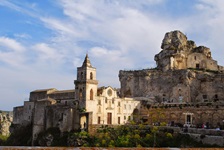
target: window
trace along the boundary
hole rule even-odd
[[[215,94],[214,99],[215,103],[217,101],[219,101],[218,96],[219,95]]]
[[[31,105],[29,105],[29,111],[31,109]]]
[[[112,99],[112,104],[114,104],[114,99]]]
[[[124,120],[126,120],[126,116],[124,116]]]
[[[90,72],[90,77],[91,81],[93,78],[93,74],[94,73]]]
[[[208,100],[207,97],[208,99],[207,95],[202,95],[204,102],[208,102]]]
[[[63,115],[65,114],[61,113],[61,119],[59,120],[63,121]]]
[[[112,90],[110,89],[109,88],[107,92],[108,96],[112,96]]]
[[[207,99],[207,95],[203,95],[203,99]]]
[[[90,100],[93,100],[93,90],[91,88],[90,93]]]
[[[105,98],[105,103],[107,103],[107,98]]]
[[[81,79],[85,78],[83,76],[83,72],[81,72]]]
[[[120,106],[120,102],[118,102],[118,106]]]
[[[215,98],[216,99],[218,99],[218,95],[216,93]]]
[[[80,89],[79,92],[79,98],[82,99],[82,89]]]
[[[124,109],[126,109],[126,105],[124,103]]]
[[[120,117],[118,117],[118,124],[120,124]]]
[[[196,56],[194,58],[196,61]]]
[[[191,123],[191,115],[187,115],[187,119],[186,117],[187,121],[186,119],[188,125],[189,124]]]
[[[98,100],[98,105],[101,105],[101,100]]]

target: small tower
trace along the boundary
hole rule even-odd
[[[96,99],[97,93],[98,82],[96,79],[96,68],[92,67],[87,53],[86,56],[82,65],[82,66],[77,68],[77,81],[76,79],[74,83],[75,85],[75,99],[78,100],[80,109],[81,108],[85,108],[87,112],[90,111],[91,111],[91,103]]]

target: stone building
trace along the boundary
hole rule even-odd
[[[96,69],[92,65],[87,54],[84,60],[82,66],[77,68],[77,76],[74,82],[75,88],[71,90],[58,90],[54,88],[48,89],[37,90],[30,92],[30,96],[29,101],[25,101],[23,106],[15,107],[13,111],[14,115],[13,123],[21,126],[31,124],[33,128],[33,139],[34,141],[39,133],[51,127],[58,127],[62,132],[81,129],[90,131],[99,125],[118,125],[127,124],[131,121],[140,122],[151,124],[158,122],[163,122],[173,124],[175,123],[193,125],[206,123],[211,126],[215,126],[222,123],[224,119],[222,115],[224,111],[224,67],[217,64],[217,61],[213,60],[210,49],[203,46],[197,46],[193,41],[189,41],[185,35],[179,31],[174,31],[166,34],[163,40],[160,53],[154,56],[157,64],[157,68],[129,71],[119,71],[119,77],[121,85],[120,90],[110,87],[98,87],[98,83]]]
[[[58,90],[54,88],[46,89],[35,90],[30,93],[29,101],[25,101],[23,106],[14,107],[13,111],[14,115],[13,124],[24,126],[32,123],[33,132],[33,141],[35,140],[40,132],[45,130],[51,127],[58,127],[61,132],[83,129],[81,130],[88,130],[88,126],[99,125],[116,125],[123,124],[127,123],[133,119],[133,112],[136,108],[140,108],[139,101],[132,98],[120,98],[118,95],[118,91],[110,86],[106,87],[98,87],[98,82],[96,79],[96,68],[92,67],[87,54],[82,65],[82,66],[77,68],[77,78],[74,82],[75,86],[75,89],[69,90]]]

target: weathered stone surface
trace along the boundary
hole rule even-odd
[[[205,99],[211,102],[215,101],[215,97],[220,100],[224,100],[223,90],[224,80],[224,75],[220,74],[216,74],[208,72],[189,70],[177,70],[169,72],[165,72],[148,70],[144,70],[140,71],[120,71],[119,75],[121,84],[121,95],[124,97],[156,97],[160,99],[160,101],[167,102],[180,102],[180,95],[183,102],[204,102]],[[203,95],[207,95],[207,98],[203,99]]]
[[[218,66],[216,61],[211,58],[211,53],[209,48],[202,46],[197,47],[193,41],[188,41],[186,36],[179,31],[174,31],[166,33],[161,46],[162,51],[154,57],[157,63],[157,68],[149,70],[145,69],[141,70],[129,71],[119,71],[119,77],[121,84],[121,97],[154,97],[155,100],[161,102],[212,102],[216,100],[224,101],[224,87],[223,89],[224,81],[224,75],[223,70],[219,69],[222,66]]]
[[[187,43],[187,37],[179,31],[173,31],[175,32],[170,32],[166,33],[164,38],[162,42],[161,48],[165,50],[173,50],[182,49],[186,47]]]
[[[2,112],[1,110],[0,117],[0,134],[6,136],[10,135],[10,131],[9,129],[11,125],[12,121],[12,113],[8,112]]]
[[[182,69],[193,68],[208,69],[218,71],[223,71],[222,67],[218,65],[216,61],[212,59],[210,49],[204,46],[199,46],[197,47],[194,41],[187,40],[187,38],[182,32],[178,31],[173,31],[165,34],[165,36],[162,42],[161,48],[162,48],[161,52],[159,54],[155,55],[155,60],[157,64],[157,69],[164,71]]]

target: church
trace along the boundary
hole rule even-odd
[[[14,107],[13,111],[14,115],[13,124],[24,126],[32,123],[33,127],[33,139],[34,141],[37,137],[39,133],[51,127],[58,127],[60,130],[62,132],[74,130],[89,130],[88,128],[93,125],[120,125],[128,123],[133,120],[134,116],[133,112],[137,111],[140,107],[140,102],[131,98],[120,98],[118,90],[109,86],[107,87],[98,87],[98,81],[96,77],[96,69],[92,65],[87,54],[84,60],[82,66],[77,68],[77,77],[74,82],[75,86],[75,89],[69,90],[58,90],[54,88],[46,89],[41,89],[35,90],[30,93],[29,101],[25,101],[23,106]]]

